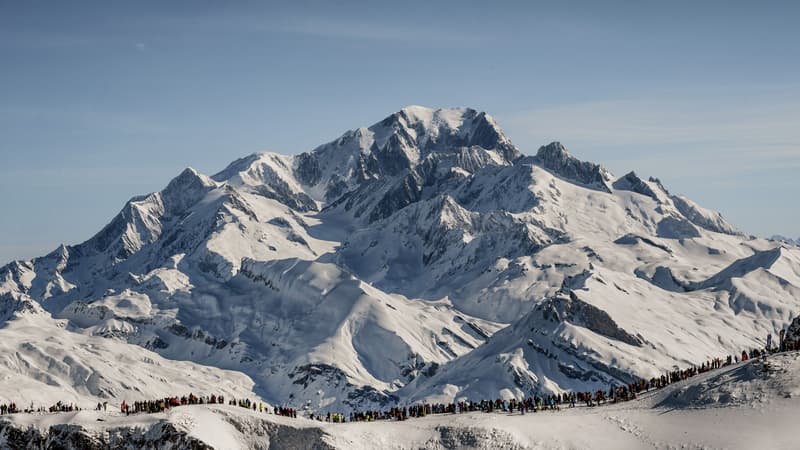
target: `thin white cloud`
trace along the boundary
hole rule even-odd
[[[557,140],[583,154],[594,153],[598,162],[627,169],[658,168],[658,173],[678,173],[682,176],[707,175],[710,166],[718,173],[736,174],[754,170],[766,170],[800,166],[800,87],[784,86],[779,88],[761,88],[745,87],[661,92],[635,98],[592,101],[534,109],[503,119],[511,135],[530,152],[542,144]]]
[[[467,33],[433,27],[426,27],[416,24],[397,24],[379,21],[323,18],[288,17],[276,21],[266,22],[266,28],[275,31],[323,37],[366,40],[424,43],[434,46],[441,45],[472,45],[487,41],[488,38],[478,31]]]
[[[204,15],[161,18],[161,26],[167,29],[192,29],[229,33],[268,33],[291,34],[336,39],[391,42],[438,47],[461,47],[489,45],[494,41],[492,34],[475,28],[453,29],[434,24],[427,25],[419,21],[394,21],[383,18],[347,18],[306,14],[300,15],[293,13],[278,13],[267,15],[243,15],[238,12],[218,15]]]
[[[764,144],[768,146],[792,144],[800,144],[800,97],[797,102],[771,99],[739,105],[734,99],[722,98],[717,102],[687,97],[644,97],[633,99],[598,101],[541,108],[523,113],[511,118],[511,125],[517,128],[524,128],[528,136],[542,138],[543,142],[549,138],[604,145],[661,144],[675,144],[717,142],[729,142],[738,145]]]
[[[15,121],[51,122],[78,130],[95,130],[102,129],[125,133],[138,134],[142,133],[149,134],[159,133],[167,130],[166,126],[142,115],[124,112],[112,111],[104,111],[54,106],[47,106],[37,107],[14,105],[0,106],[0,132],[5,128],[2,124],[11,124]]]
[[[50,50],[59,50],[79,48],[92,46],[97,44],[98,40],[86,36],[64,33],[52,30],[43,31],[23,30],[4,30],[0,32],[0,48],[13,48],[31,50],[37,50],[41,49]]]

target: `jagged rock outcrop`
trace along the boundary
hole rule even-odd
[[[662,219],[657,225],[657,236],[662,238],[671,239],[683,239],[700,237],[699,231],[687,220],[681,218],[669,216]]]
[[[434,109],[412,106],[395,113],[375,125],[346,132],[339,139],[298,156],[295,171],[298,179],[322,192],[325,202],[334,202],[348,191],[353,190],[363,183],[393,177],[402,177],[417,168],[432,157],[449,159],[450,156],[463,155],[464,149],[475,148],[490,152],[495,163],[510,164],[521,157],[521,153],[504,134],[490,115],[470,109]]]
[[[559,142],[554,142],[544,146],[540,147],[533,161],[537,164],[568,180],[576,182],[588,187],[606,192],[610,192],[608,184],[612,176],[603,168],[600,165],[589,162],[579,160],[571,155],[566,148]]]
[[[612,185],[614,189],[632,191],[649,197],[658,202],[660,199],[658,195],[650,185],[637,176],[635,172],[631,171],[617,180]]]
[[[800,315],[795,317],[786,329],[786,332],[784,338],[788,341],[793,341],[800,342]]]
[[[614,320],[604,311],[588,303],[581,301],[573,291],[569,291],[569,296],[558,296],[543,303],[537,307],[541,312],[543,319],[556,322],[567,321],[586,328],[596,333],[625,343],[634,346],[642,347],[642,340],[620,328]]]
[[[727,234],[736,235],[742,234],[737,230],[724,219],[720,213],[704,209],[689,199],[683,196],[670,196],[676,208],[689,220],[696,225],[711,231]]]
[[[80,425],[70,424],[55,424],[44,430],[33,427],[28,428],[0,420],[0,442],[5,449],[23,449],[104,450],[128,450],[150,448],[169,450],[209,450],[213,448],[199,439],[190,436],[184,431],[180,431],[172,424],[166,421],[156,424],[145,430],[138,427],[122,427],[99,431],[90,431]]]
[[[27,295],[14,292],[7,292],[0,295],[0,327],[4,322],[27,315],[40,314],[44,312],[39,304]]]

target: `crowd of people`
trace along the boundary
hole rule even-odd
[[[178,406],[212,404],[224,404],[225,400],[223,395],[213,395],[205,397],[195,395],[191,393],[187,395],[179,397],[166,397],[157,399],[136,401],[132,403],[127,403],[124,399],[121,405],[121,412],[127,415],[141,413],[159,413]]]
[[[384,410],[354,411],[348,414],[329,412],[323,415],[310,413],[309,419],[334,423],[394,420],[399,421],[436,414],[457,414],[475,412],[533,413],[543,411],[557,411],[564,407],[573,408],[580,404],[590,407],[633,400],[641,393],[662,388],[706,372],[753,358],[766,357],[768,350],[752,349],[741,354],[708,360],[697,366],[681,370],[676,370],[648,379],[642,379],[623,385],[612,386],[606,391],[566,392],[539,396],[534,395],[524,399],[501,399],[474,401],[465,400],[451,403],[422,403],[403,407],[397,406]],[[124,415],[160,413],[179,406],[211,404],[226,404],[224,395],[197,396],[191,393],[187,395],[136,401],[132,403],[122,402],[120,409]],[[228,399],[227,404],[259,412],[264,412],[291,418],[297,418],[297,409],[285,407],[271,407],[261,402],[248,399]],[[42,407],[20,410],[15,402],[0,404],[0,415],[24,412],[68,412],[81,410],[76,405],[59,402],[47,408]],[[797,342],[781,342],[781,347],[772,349],[771,353],[800,349]],[[97,403],[96,411],[107,411],[107,402]]]
[[[48,407],[41,406],[35,407],[32,402],[28,408],[20,409],[15,402],[0,404],[0,415],[23,413],[43,413],[50,412],[50,413],[79,411],[81,410],[78,406],[72,403],[66,403],[59,400],[57,403]]]
[[[472,401],[461,401],[454,403],[419,404],[405,407],[393,407],[387,410],[355,411],[347,415],[339,413],[328,413],[324,415],[311,415],[309,419],[336,423],[389,420],[403,420],[435,414],[455,414],[471,412],[500,412],[525,414],[526,412],[557,411],[564,407],[573,408],[580,404],[591,407],[628,401],[636,399],[639,394],[662,388],[712,370],[740,362],[738,355],[731,355],[724,358],[714,358],[687,369],[671,371],[649,379],[640,379],[625,385],[611,386],[608,391],[602,390],[579,392],[566,392],[541,396],[536,395],[523,399],[503,399]],[[766,356],[768,350],[752,349],[741,353],[741,361]],[[800,349],[799,345],[786,343],[779,348],[772,349],[771,353]]]
[[[47,410],[52,413],[57,412],[67,412],[80,411],[80,408],[76,405],[72,403],[66,403],[59,400],[55,405],[51,405]],[[42,408],[37,411],[41,412],[45,412],[43,408]],[[33,409],[33,405],[31,405],[31,409]]]
[[[229,401],[229,405],[236,406],[247,409],[251,409],[254,411],[269,413],[270,409],[269,406],[261,402],[256,402],[249,399],[242,399],[236,400],[234,399]],[[289,408],[280,408],[276,406],[272,408],[273,414],[288,417],[296,417],[297,415],[296,410]]]
[[[150,400],[144,400],[128,403],[123,400],[121,407],[121,412],[127,415],[133,414],[144,413],[151,414],[164,412],[172,408],[189,405],[220,404],[226,404],[226,400],[224,395],[197,396],[192,393],[179,397],[168,397]],[[236,406],[250,410],[260,412],[270,412],[270,407],[265,403],[248,399],[228,399],[227,405]],[[297,410],[290,408],[280,408],[276,406],[272,408],[273,414],[289,417],[297,417]]]
[[[19,412],[20,412],[17,407],[16,403],[12,402],[8,403],[4,403],[0,404],[0,415],[13,414]]]

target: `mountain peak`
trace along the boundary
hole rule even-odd
[[[410,105],[402,109],[390,117],[401,117],[405,118],[409,125],[413,126],[419,124],[426,128],[430,128],[443,125],[454,130],[458,129],[464,122],[473,118],[478,114],[474,109],[468,108],[440,108],[436,109],[417,105]]]
[[[557,158],[564,159],[573,158],[566,147],[562,143],[558,141],[554,141],[546,145],[542,146],[538,149],[536,157],[543,158]]]
[[[633,170],[616,180],[612,185],[614,189],[635,192],[647,196],[660,203],[664,203],[668,201],[668,193],[658,180],[651,177],[647,182],[640,178],[634,171]]]
[[[587,187],[607,192],[611,192],[607,184],[612,178],[610,173],[600,165],[586,161],[582,161],[572,156],[564,145],[557,141],[555,141],[547,145],[540,147],[536,155],[533,159],[534,163],[568,180],[584,185]]]
[[[216,183],[210,178],[202,174],[189,166],[181,172],[176,178],[174,178],[160,194],[164,203],[166,210],[173,214],[179,214],[198,201],[211,189],[215,187]]]
[[[404,175],[414,170],[423,162],[430,159],[437,161],[454,157],[467,148],[480,149],[495,164],[510,165],[522,155],[499,127],[493,118],[487,114],[470,108],[445,108],[435,109],[411,104],[367,128],[360,128],[346,132],[337,139],[296,157],[295,162],[295,173],[301,182],[315,192],[323,192],[318,197],[331,203],[363,183]]]
[[[261,152],[257,152],[237,159],[232,162],[224,169],[211,177],[214,181],[222,183],[227,181],[242,172],[248,170],[251,166],[267,154]]]
[[[428,117],[432,116],[434,113],[443,111],[458,112],[463,112],[468,108],[433,108],[425,106],[419,105],[409,105],[400,109],[397,113],[402,113],[407,115],[421,118]]]
[[[510,161],[519,157],[519,153],[491,116],[484,112],[480,112],[472,108],[460,107],[436,109],[417,105],[410,105],[389,116],[382,121],[359,133],[349,132],[357,137],[362,137],[367,133],[372,133],[376,149],[380,149],[389,144],[392,137],[400,135],[401,141],[417,146],[422,152],[440,152],[465,147],[478,146],[488,150],[501,150],[504,156]]]
[[[192,186],[211,187],[215,186],[215,182],[210,178],[200,173],[193,168],[187,167],[176,177],[172,180],[171,180],[166,189],[167,190],[184,188],[188,186]]]

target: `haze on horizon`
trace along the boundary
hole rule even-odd
[[[762,236],[800,237],[800,210],[795,206],[800,187],[800,32],[800,5],[786,2],[672,2],[668,4],[629,2],[570,2],[568,6],[534,2],[446,2],[379,5],[371,3],[234,4],[213,2],[29,3],[0,1],[0,209],[0,263],[43,255],[62,243],[78,243],[100,230],[130,197],[161,189],[187,165],[211,175],[242,155],[265,150],[296,154],[338,137],[345,130],[370,125],[411,103],[433,107],[466,106],[491,113],[522,152],[530,154],[549,141],[561,140],[575,156],[602,164],[619,176],[633,169],[643,177],[657,176],[667,188],[720,212],[742,231]]]

